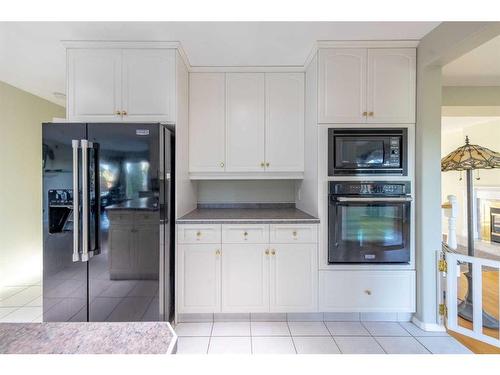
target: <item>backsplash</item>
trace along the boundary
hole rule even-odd
[[[198,203],[204,204],[209,203],[295,203],[295,181],[291,180],[212,180],[208,181],[203,180],[198,182]]]

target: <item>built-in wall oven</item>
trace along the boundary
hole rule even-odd
[[[357,263],[409,263],[411,254],[410,238],[411,202],[410,182],[371,182],[349,181],[335,182],[331,181],[329,185],[328,228],[328,264]]]
[[[407,176],[407,129],[403,128],[363,129],[335,129],[331,128],[328,132],[328,172],[329,176],[356,175],[394,175]]]

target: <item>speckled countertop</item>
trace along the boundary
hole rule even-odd
[[[176,352],[177,337],[168,322],[128,322],[124,323],[118,322],[84,322],[82,323],[0,323],[0,354],[171,354]]]
[[[258,206],[254,205],[242,206],[206,205],[208,206],[200,206],[196,209],[183,216],[175,221],[179,224],[207,224],[212,223],[217,224],[262,223],[260,224],[287,223],[319,223],[319,219],[308,214],[292,206],[268,206],[264,205]]]

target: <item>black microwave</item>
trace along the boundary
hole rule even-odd
[[[328,130],[328,176],[357,175],[372,175],[376,174],[406,176],[407,172],[407,129],[400,128],[370,129],[334,129],[332,128]]]

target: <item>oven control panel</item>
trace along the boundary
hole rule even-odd
[[[330,189],[330,194],[339,195],[386,195],[395,196],[406,195],[410,193],[410,187],[409,182],[330,182],[329,191]]]

